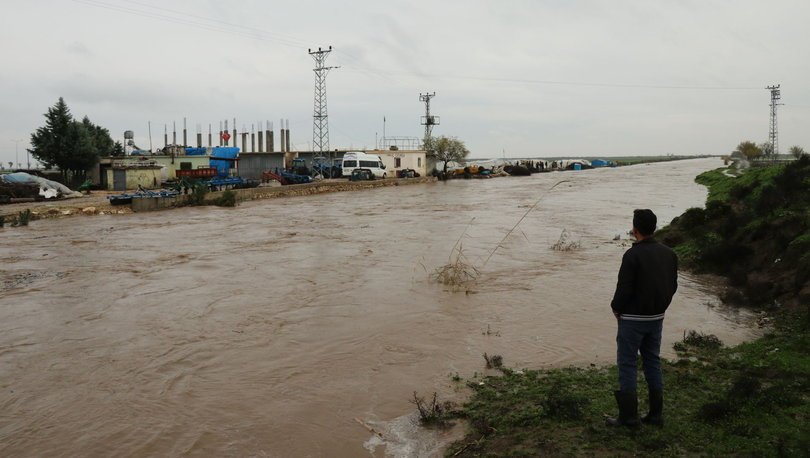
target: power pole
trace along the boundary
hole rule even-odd
[[[777,108],[777,105],[784,105],[778,102],[781,98],[780,85],[775,85],[773,86],[767,86],[766,89],[770,90],[771,95],[769,139],[771,146],[771,154],[773,155],[772,159],[776,159],[779,153],[778,146]]]
[[[316,52],[308,48],[308,53],[312,56],[315,61],[316,66],[313,70],[316,76],[314,98],[313,133],[313,141],[312,150],[320,152],[329,151],[329,137],[326,88],[326,77],[331,69],[340,68],[338,67],[325,67],[324,65],[326,58],[333,48],[331,46],[326,50],[319,48]]]
[[[432,126],[440,124],[440,118],[437,116],[432,116],[430,113],[430,99],[436,96],[435,92],[431,93],[420,93],[419,100],[425,102],[425,116],[421,117],[421,122],[420,124],[425,126],[425,133],[424,140],[428,140],[431,136],[432,132]]]

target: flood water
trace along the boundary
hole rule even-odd
[[[717,158],[486,180],[467,180],[242,203],[238,208],[189,208],[163,212],[36,221],[29,228],[7,228],[0,232],[2,269],[0,307],[0,456],[340,456],[431,455],[446,438],[413,427],[412,392],[464,399],[449,374],[467,378],[484,371],[483,352],[502,355],[506,367],[525,368],[612,363],[615,355],[615,322],[609,308],[621,256],[627,248],[633,208],[652,208],[662,223],[705,201],[706,190],[692,181],[698,173],[722,165]],[[730,345],[756,336],[752,316],[720,306],[717,287],[684,274],[665,322],[664,355],[672,357],[671,345],[690,329],[713,333]],[[463,292],[451,292],[429,280],[428,273],[447,263],[452,247],[461,236],[464,255],[482,269],[480,280]],[[580,245],[578,250],[561,252],[550,249],[565,228]],[[505,234],[539,200],[514,232],[499,245]],[[377,439],[361,422],[383,433]]]

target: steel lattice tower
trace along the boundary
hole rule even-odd
[[[308,50],[309,54],[314,58],[316,66],[313,70],[316,76],[314,96],[313,135],[313,141],[312,150],[321,152],[329,150],[329,136],[326,85],[326,77],[330,70],[339,67],[325,67],[324,64],[326,59],[332,48],[330,45],[327,50],[323,50],[319,47],[317,51]]]
[[[422,117],[421,124],[425,126],[425,133],[424,140],[430,139],[432,132],[432,126],[440,124],[439,117],[430,115],[430,99],[436,96],[435,92],[432,93],[420,93],[419,100],[425,102],[425,116]]]
[[[777,106],[782,104],[777,102],[781,99],[780,85],[778,85],[765,87],[771,92],[770,117],[769,140],[771,146],[774,160],[779,155],[778,144],[778,137],[777,114]]]

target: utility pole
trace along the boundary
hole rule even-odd
[[[421,125],[425,125],[425,134],[423,142],[428,140],[431,136],[432,132],[432,126],[440,124],[440,118],[437,116],[432,116],[430,113],[430,99],[436,96],[435,92],[431,93],[420,93],[419,100],[425,102],[425,115],[421,119]]]
[[[335,69],[340,67],[325,67],[324,64],[327,57],[332,50],[332,45],[326,50],[319,48],[316,52],[308,48],[308,52],[313,58],[316,65],[313,70],[316,76],[314,96],[313,135],[312,150],[320,152],[329,151],[329,136],[326,85],[326,77],[331,69]]]
[[[772,86],[767,86],[766,89],[770,90],[771,95],[770,112],[770,118],[769,139],[771,146],[772,159],[776,159],[779,153],[778,146],[777,110],[777,106],[784,104],[778,102],[781,98],[780,85],[774,85]]]
[[[14,139],[10,141],[13,141],[15,144],[15,161],[17,165],[18,168],[21,168],[21,164],[19,163],[18,148],[19,143],[25,141],[22,139]],[[28,167],[30,170],[30,158],[28,161]]]

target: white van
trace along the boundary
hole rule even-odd
[[[344,154],[342,162],[342,172],[344,177],[351,176],[352,172],[358,168],[370,170],[374,177],[379,178],[387,178],[387,173],[379,155],[373,155],[362,152],[348,152]]]

